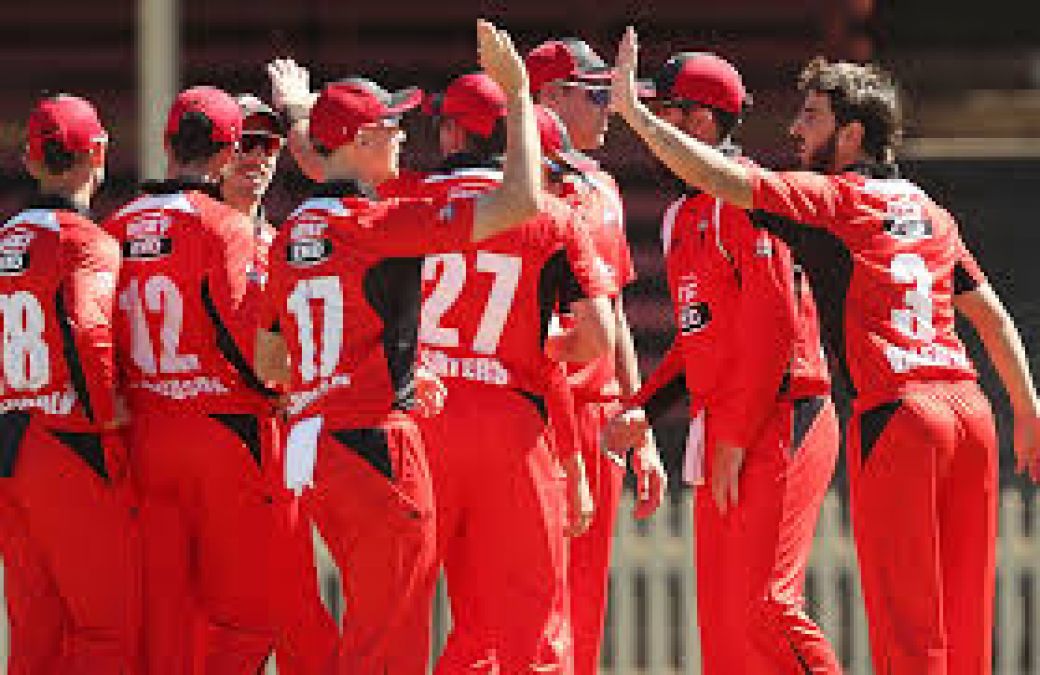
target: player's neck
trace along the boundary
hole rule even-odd
[[[93,192],[91,185],[87,182],[80,185],[69,185],[62,182],[52,182],[45,179],[39,181],[38,190],[41,196],[52,197],[57,197],[72,204],[81,211],[85,212],[89,211]]]
[[[349,168],[341,166],[327,166],[324,175],[323,183],[344,182],[352,182],[356,183],[366,192],[370,192],[374,191],[374,186],[372,181],[368,180],[352,167]]]

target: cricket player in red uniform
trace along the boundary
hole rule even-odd
[[[894,149],[900,130],[899,107],[894,82],[872,66],[814,60],[801,75],[804,103],[791,128],[805,171],[773,172],[732,161],[714,149],[656,120],[635,97],[636,42],[631,28],[620,45],[613,105],[647,144],[682,180],[727,202],[756,212],[755,221],[787,240],[806,268],[816,293],[825,340],[855,399],[847,436],[852,515],[871,636],[875,672],[883,675],[991,673],[997,482],[996,438],[989,404],[976,383],[976,373],[954,328],[955,309],[973,323],[1009,394],[1015,413],[1015,447],[1020,466],[1035,473],[1040,429],[1040,407],[1017,329],[961,240],[955,220],[915,185],[895,176]]]
[[[482,242],[479,247],[426,257],[423,270],[424,297],[420,335],[420,362],[443,379],[449,391],[443,413],[423,422],[438,506],[439,549],[447,578],[453,618],[452,630],[435,672],[440,674],[470,672],[569,672],[571,638],[567,616],[565,561],[567,515],[574,530],[584,529],[580,501],[584,472],[575,429],[573,404],[558,360],[588,360],[612,343],[613,318],[608,296],[614,289],[576,212],[546,194],[543,214],[517,229]],[[474,73],[458,77],[426,107],[437,119],[443,166],[424,180],[416,190],[451,195],[483,193],[501,184],[505,95],[486,74]],[[549,334],[549,322],[558,303],[569,304],[576,318],[572,329],[553,338]],[[547,131],[551,112],[539,111],[540,131]],[[568,477],[567,496],[560,472],[561,463]],[[546,423],[552,417],[555,439]]]
[[[481,63],[507,93],[509,143],[502,187],[477,197],[454,199],[418,198],[375,199],[371,187],[395,176],[402,135],[397,119],[419,103],[422,94],[414,89],[389,94],[370,81],[355,78],[327,85],[310,111],[309,136],[323,160],[321,193],[298,206],[275,241],[269,293],[258,339],[257,364],[273,374],[279,363],[269,355],[287,342],[291,359],[289,415],[298,420],[290,436],[286,470],[301,489],[314,482],[305,496],[342,574],[346,607],[340,672],[365,675],[426,672],[430,637],[410,630],[417,603],[429,602],[424,590],[435,555],[435,525],[432,486],[421,439],[411,414],[421,298],[422,255],[460,250],[532,218],[538,211],[541,181],[537,140],[525,69],[508,36],[487,22],[477,22]]]
[[[696,189],[674,202],[665,213],[661,236],[679,336],[660,373],[651,374],[635,402],[666,398],[671,379],[683,379],[691,399],[691,426],[684,472],[687,481],[700,486],[695,495],[696,558],[702,671],[706,673],[841,673],[841,668],[826,638],[804,611],[804,581],[818,513],[833,472],[839,445],[838,422],[829,396],[830,382],[822,354],[815,308],[805,276],[795,266],[788,247],[766,231],[757,229],[747,212]],[[713,53],[681,53],[670,58],[656,75],[654,108],[659,117],[693,138],[737,154],[730,137],[747,107],[748,97],[738,71]]]
[[[115,241],[89,219],[89,204],[104,175],[107,135],[92,104],[75,96],[59,95],[41,100],[30,114],[25,162],[39,189],[26,208],[0,226],[0,317],[4,338],[0,384],[0,541],[11,632],[9,672],[17,675],[138,673],[139,539],[132,514],[131,490],[125,478],[125,452],[115,429],[122,424],[116,403],[112,321],[120,252]]]
[[[277,431],[272,393],[254,373],[244,355],[252,352],[264,261],[263,244],[250,220],[220,200],[219,185],[242,139],[242,112],[233,98],[216,88],[198,86],[180,93],[171,107],[166,134],[171,179],[145,186],[145,194],[118,210],[105,225],[122,244],[124,264],[119,286],[117,337],[133,419],[129,433],[131,465],[142,497],[141,515],[144,541],[145,647],[149,673],[254,673],[274,647],[291,672],[326,673],[335,658],[336,634],[328,616],[308,593],[316,588],[301,577],[310,569],[302,556],[283,552],[300,542],[290,497],[279,478]]]
[[[616,515],[625,471],[599,451],[603,425],[621,409],[617,398],[631,396],[639,387],[639,371],[632,336],[623,307],[622,289],[636,278],[624,228],[624,207],[618,187],[610,175],[594,163],[580,172],[580,181],[573,181],[568,201],[583,212],[598,254],[610,271],[617,289],[611,296],[616,322],[615,349],[589,363],[568,369],[577,407],[581,444],[596,508],[588,533],[569,541],[569,592],[575,642],[575,672],[579,675],[592,675],[598,671],[606,610],[607,582]],[[609,85],[613,70],[583,41],[573,38],[548,41],[531,50],[526,59],[537,101],[559,114],[575,147],[582,152],[602,149],[608,121]],[[651,435],[646,437],[636,450],[633,466],[639,474],[640,502],[636,515],[645,517],[654,512],[665,489],[666,479]]]

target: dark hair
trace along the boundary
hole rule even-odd
[[[169,147],[175,161],[183,165],[208,160],[229,144],[212,140],[212,121],[201,112],[189,111],[184,113],[179,122],[177,132],[168,139]]]
[[[863,149],[875,162],[888,164],[894,161],[894,152],[902,136],[902,115],[898,89],[894,79],[877,65],[845,62],[829,62],[822,57],[816,57],[806,67],[799,77],[799,90],[806,92],[819,92],[828,96],[835,116],[840,126],[857,120],[864,127]]]
[[[709,108],[713,116],[718,132],[720,141],[724,141],[730,139],[742,119],[747,106],[744,106],[740,114],[732,113],[732,112],[713,107]]]
[[[45,139],[42,144],[43,160],[43,164],[49,174],[56,175],[63,174],[71,169],[75,165],[78,158],[76,154],[69,150],[57,139]]]
[[[507,135],[505,118],[499,118],[495,122],[490,134],[486,137],[467,131],[465,151],[474,155],[482,157],[493,157],[505,153]]]

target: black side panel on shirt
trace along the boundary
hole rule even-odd
[[[52,435],[85,461],[91,469],[103,479],[107,481],[109,477],[105,461],[104,451],[100,435],[95,433],[82,433],[51,430]]]
[[[544,397],[522,389],[512,389],[533,404],[543,421],[547,423],[549,418],[547,406]]]
[[[860,414],[860,426],[861,462],[865,464],[875,445],[892,417],[901,405],[901,401],[897,400],[884,403],[868,410]]]
[[[356,453],[386,478],[393,480],[393,470],[389,452],[388,438],[385,430],[378,428],[356,428],[358,429],[339,430],[330,432],[331,436],[340,443]]]
[[[824,406],[827,399],[821,396],[800,398],[793,401],[792,428],[790,453],[793,457],[800,448]]]
[[[575,275],[565,250],[561,248],[551,255],[543,266],[539,277],[538,290],[538,298],[540,318],[540,346],[544,347],[548,332],[549,324],[554,311],[559,307],[561,312],[567,312],[573,302],[587,297]]]
[[[823,229],[812,227],[762,211],[748,211],[753,226],[767,230],[777,236],[789,246],[795,258],[809,277],[820,319],[822,338],[831,357],[835,362],[836,382],[847,397],[854,398],[856,394],[847,359],[845,328],[846,299],[853,273],[853,263],[851,253],[839,238]]]
[[[216,333],[216,345],[223,356],[236,370],[244,383],[250,388],[264,396],[269,397],[276,397],[276,392],[268,387],[260,380],[244,357],[226,325],[223,321],[215,304],[209,287],[208,278],[204,278],[201,287],[201,296],[204,307]]]
[[[968,273],[964,267],[958,262],[954,268],[954,295],[958,295],[969,292],[974,291],[979,285],[978,281]]]
[[[62,338],[64,358],[69,369],[70,378],[78,399],[82,403],[87,417],[91,422],[95,422],[93,411],[86,382],[85,374],[81,363],[73,334],[71,320],[66,309],[62,287],[59,287],[55,297],[55,307]]]
[[[643,409],[651,423],[655,424],[677,404],[681,402],[688,407],[689,403],[689,392],[687,387],[684,373],[679,373],[666,384],[659,389],[645,402]]]
[[[394,409],[409,410],[415,406],[415,368],[421,300],[421,257],[385,259],[370,268],[365,274],[363,283],[364,293],[369,304],[380,317],[383,325],[382,341],[390,380],[394,393]]]
[[[210,414],[209,417],[222,424],[238,436],[247,447],[257,466],[261,468],[262,458],[258,419],[255,415],[247,414]]]
[[[0,478],[12,477],[21,444],[30,421],[30,413],[23,411],[16,410],[0,414]]]

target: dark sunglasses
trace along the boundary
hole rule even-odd
[[[590,103],[599,107],[603,107],[609,104],[611,91],[609,86],[591,86],[585,83],[568,81],[561,84],[570,88],[582,90],[585,94]]]
[[[274,154],[280,151],[282,147],[283,141],[282,136],[264,133],[244,133],[241,138],[239,145],[240,153],[244,154],[248,154],[258,149],[262,149],[265,154]]]
[[[710,109],[710,107],[694,101],[683,99],[658,99],[653,102],[659,109],[678,109],[686,112],[699,109],[706,108]]]

